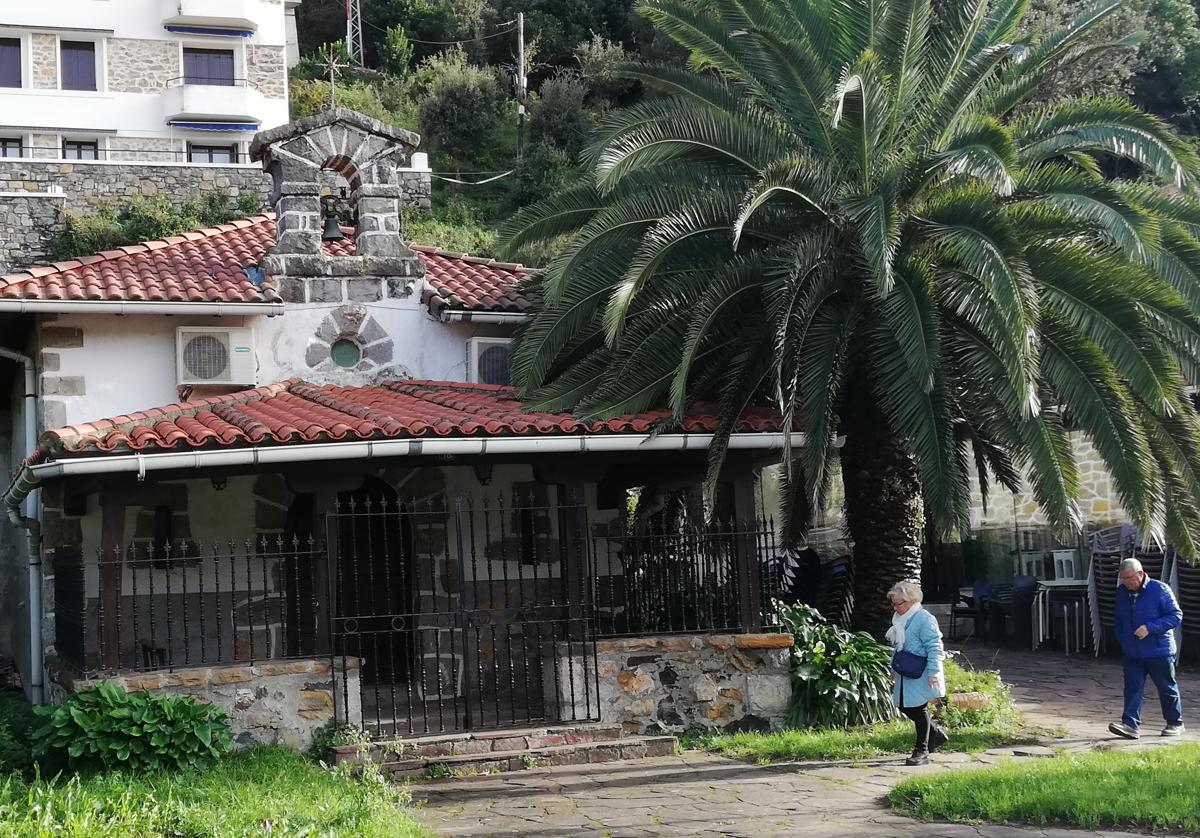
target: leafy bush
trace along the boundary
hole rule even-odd
[[[572,74],[563,74],[545,82],[542,86],[538,97],[530,108],[529,133],[532,143],[547,143],[566,152],[573,160],[584,146],[592,127],[592,122],[584,104],[586,88],[583,82]]]
[[[65,228],[53,236],[48,244],[48,252],[52,259],[64,260],[143,241],[162,238],[190,230],[222,223],[256,213],[261,209],[261,195],[245,192],[232,202],[223,192],[209,192],[196,199],[190,199],[177,206],[164,196],[151,199],[137,196],[118,205],[101,204],[94,213],[87,214],[63,211],[61,216]]]
[[[615,103],[627,96],[635,85],[623,72],[624,65],[630,61],[630,57],[621,45],[613,42],[593,32],[591,38],[579,44],[574,51],[580,66],[581,74],[591,92],[598,98],[607,103]]]
[[[448,250],[468,253],[474,256],[489,257],[494,255],[496,240],[496,231],[483,226],[471,216],[463,217],[454,211],[457,202],[452,201],[445,206],[436,208],[431,216],[409,208],[404,208],[403,238],[410,243],[439,247]]]
[[[480,151],[494,145],[506,101],[506,97],[494,72],[468,64],[464,51],[456,47],[424,63],[415,75],[414,90],[420,91],[418,114],[421,134],[432,149],[445,155],[452,161],[458,163],[475,158]]]
[[[891,718],[895,715],[891,694],[893,680],[890,665],[890,650],[864,632],[853,634],[825,621],[818,611],[804,604],[786,605],[777,605],[784,624],[796,639],[792,654],[793,695],[787,723],[799,727],[847,727],[870,724]]]
[[[34,755],[38,757],[65,752],[73,768],[173,769],[202,766],[232,749],[232,739],[222,710],[187,697],[145,692],[129,693],[111,682],[102,682],[96,686],[74,694],[62,705],[35,709],[46,721],[34,734]]]
[[[1015,708],[1008,685],[1003,682],[998,672],[965,669],[951,656],[944,662],[948,694],[957,693],[979,692],[989,696],[992,700],[987,707],[980,709],[952,706],[947,702],[938,702],[931,705],[934,718],[950,729],[992,725],[1020,724],[1020,713]]]

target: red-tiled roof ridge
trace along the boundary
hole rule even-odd
[[[440,256],[444,258],[467,262],[514,272],[531,272],[539,270],[520,263],[501,261],[491,257],[473,256],[467,252],[453,251],[436,246],[425,245],[414,243],[408,245],[414,252]]]
[[[54,263],[48,266],[34,265],[17,272],[0,276],[0,289],[8,285],[27,281],[32,278],[41,278],[57,273],[61,273],[88,264],[104,261],[116,260],[186,241],[193,241],[232,232],[243,227],[275,219],[275,212],[265,212],[242,220],[248,223],[239,226],[223,225],[198,229],[159,239],[144,241],[118,248]]]

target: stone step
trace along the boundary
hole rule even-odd
[[[479,755],[502,751],[523,751],[531,749],[618,740],[623,732],[619,724],[605,723],[586,723],[570,725],[560,725],[440,734],[378,741],[371,746],[373,756],[378,762],[381,755],[395,754],[404,759],[414,759],[418,757],[444,757],[466,755]],[[356,760],[358,756],[356,745],[334,747],[333,760],[335,764]]]
[[[464,776],[526,770],[541,767],[597,763],[669,755],[675,751],[676,738],[672,736],[628,736],[618,739],[483,753],[442,756],[433,755],[388,761],[381,764],[381,770],[396,778],[429,779],[451,776]]]

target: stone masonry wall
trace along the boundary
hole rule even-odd
[[[61,228],[57,213],[47,209],[48,205],[76,212],[92,212],[100,202],[115,202],[137,195],[152,196],[163,195],[175,201],[199,197],[203,192],[222,191],[233,198],[248,190],[260,196],[264,208],[271,189],[271,177],[255,166],[209,166],[132,164],[0,159],[0,193],[11,191],[39,193],[38,198],[30,199],[0,194],[0,220],[28,216],[33,226],[0,224],[0,275],[45,259],[45,248],[52,234]],[[430,209],[430,173],[399,170],[403,203],[424,210]],[[139,151],[171,150],[170,141],[139,138],[109,138],[110,149],[130,149],[129,157],[144,157]],[[55,146],[56,137],[35,135],[33,146]],[[55,151],[34,150],[32,156],[58,155]],[[54,190],[62,191],[52,201],[40,195]]]
[[[597,670],[602,721],[620,723],[627,734],[679,732],[695,727],[731,731],[779,729],[783,724],[791,696],[790,651],[794,641],[790,634],[750,634],[641,637],[597,642]]]
[[[0,274],[5,273],[11,267],[21,264],[27,254],[43,252],[46,240],[46,231],[52,229],[58,224],[59,210],[64,206],[65,198],[61,195],[42,194],[23,195],[0,194]]]
[[[248,45],[246,54],[247,78],[248,84],[269,99],[283,99],[287,97],[285,66],[286,61],[285,46]]]
[[[106,679],[131,692],[142,690],[192,696],[200,701],[218,706],[228,714],[230,727],[237,745],[274,744],[300,749],[309,747],[316,731],[334,719],[336,704],[347,694],[351,705],[346,713],[339,709],[338,720],[361,725],[361,709],[358,705],[359,663],[348,658],[345,670],[350,680],[343,692],[341,660],[333,666],[327,658],[314,659],[264,662],[252,665],[235,665],[179,669],[169,672],[129,673]],[[95,682],[58,674],[51,698],[60,702],[69,694],[90,686]]]
[[[1103,526],[1128,522],[1128,517],[1122,507],[1114,485],[1102,459],[1090,441],[1081,433],[1076,432],[1071,435],[1072,450],[1079,470],[1080,484],[1079,506],[1085,523]],[[972,475],[971,486],[971,525],[976,528],[1015,524],[1024,525],[1043,525],[1047,523],[1046,515],[1038,506],[1027,484],[1014,496],[1002,488],[991,487],[985,511],[977,479]]]
[[[57,68],[58,64],[57,47],[57,36],[50,34],[36,33],[31,36],[31,56],[32,70],[31,87],[37,89],[57,89],[58,85]]]
[[[108,89],[114,92],[147,93],[160,91],[167,86],[168,81],[181,75],[178,42],[166,40],[136,39],[114,39],[107,41],[107,75]]]

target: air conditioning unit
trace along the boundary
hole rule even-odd
[[[232,328],[228,329],[193,327],[177,328],[177,377],[179,385],[214,385],[251,386],[256,384],[256,362],[252,328]]]
[[[511,384],[510,348],[511,340],[503,338],[470,338],[468,344],[468,363],[469,381],[476,383],[507,385]]]

